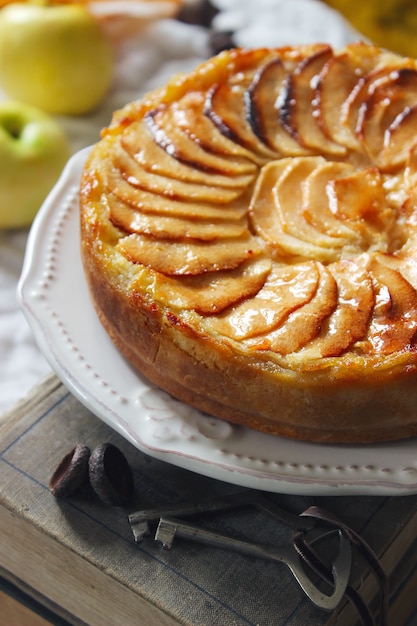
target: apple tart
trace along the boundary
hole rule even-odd
[[[103,326],[125,357],[151,381],[179,399],[211,415],[267,433],[310,441],[356,443],[399,439],[417,436],[417,62],[364,43],[354,43],[339,51],[323,44],[280,48],[224,51],[201,65],[190,74],[175,76],[166,86],[115,112],[100,141],[93,147],[82,175],[80,200],[82,259],[92,299]]]

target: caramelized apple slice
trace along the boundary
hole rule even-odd
[[[413,288],[417,291],[417,234],[416,223],[414,220],[414,233],[410,235],[405,246],[397,253],[396,257],[388,257],[388,259],[395,258],[397,265],[393,268],[401,272],[402,276],[411,284]]]
[[[179,161],[170,155],[162,148],[156,144],[146,124],[141,120],[131,126],[119,137],[122,148],[147,171],[170,178],[175,178],[183,182],[208,185],[229,188],[244,188],[253,181],[254,174],[247,174],[232,176],[227,176],[197,169]]]
[[[382,68],[386,65],[391,66],[399,61],[398,56],[380,49],[375,46],[370,46],[361,42],[356,42],[347,46],[343,52],[334,54],[325,64],[318,78],[315,99],[317,103],[317,120],[324,133],[337,143],[343,145],[356,151],[361,150],[361,145],[354,133],[356,124],[349,125],[349,108],[359,87],[364,84],[364,77],[378,68]]]
[[[304,59],[287,78],[281,111],[281,117],[283,125],[297,140],[301,145],[333,155],[342,156],[347,152],[345,146],[335,143],[325,135],[317,122],[314,97],[319,75],[325,64],[332,56],[332,49],[326,45],[322,50]]]
[[[320,336],[317,340],[320,353],[323,357],[340,356],[356,342],[365,337],[369,327],[369,323],[374,304],[374,292],[371,278],[367,270],[352,261],[345,260],[332,264],[329,268],[335,278],[338,288],[338,303],[337,307],[330,317]]]
[[[341,54],[330,57],[324,65],[318,79],[315,95],[318,113],[317,120],[327,137],[338,144],[354,149],[358,148],[358,142],[346,125],[341,123],[340,115],[343,105],[361,77],[361,65],[355,57],[347,51]]]
[[[359,171],[338,179],[334,179],[331,183],[332,209],[333,213],[342,219],[346,219],[350,221],[358,221],[366,218],[369,213],[377,213],[384,201],[384,197],[382,185],[382,178],[377,168],[374,167]]]
[[[277,229],[276,211],[276,207],[274,195],[274,187],[276,183],[283,175],[292,162],[292,158],[286,158],[276,161],[272,161],[263,167],[257,179],[251,201],[249,207],[249,214],[255,231],[262,236],[264,240],[271,243],[275,240],[274,233]]]
[[[120,176],[124,179],[133,187],[176,200],[190,200],[196,202],[205,202],[217,204],[227,204],[234,200],[241,195],[242,189],[233,189],[193,183],[183,182],[174,178],[170,178],[149,172],[142,168],[140,164],[132,158],[116,143],[113,150],[113,167],[116,167],[119,171]]]
[[[177,123],[179,128],[186,133],[204,149],[210,152],[228,157],[235,157],[244,159],[253,160],[253,156],[251,152],[240,144],[233,141],[220,132],[218,128],[214,125],[206,114],[205,94],[193,92],[188,94],[178,103],[178,107],[174,112],[174,119]]]
[[[385,162],[387,155],[383,154],[383,159],[379,158],[382,149],[387,141],[386,134],[396,119],[401,119],[397,116],[405,115],[417,102],[417,69],[401,68],[391,72],[380,80],[376,80],[369,88],[369,96],[360,108],[356,132],[374,159],[380,167],[386,168],[392,165],[390,161]],[[398,158],[397,145],[393,151],[394,161],[394,166],[399,164]],[[404,155],[407,150],[401,150],[399,154]]]
[[[392,64],[388,63],[381,66],[377,65],[374,69],[360,79],[344,103],[341,110],[341,125],[345,127],[350,134],[354,138],[360,139],[361,125],[361,118],[363,114],[363,110],[374,89],[379,85],[389,81],[391,76],[396,74],[400,69],[404,70],[407,66],[412,67],[412,59],[400,62],[397,58]]]
[[[373,247],[381,251],[389,251],[393,230],[396,226],[396,213],[387,203],[384,192],[382,176],[376,167],[371,167],[342,178],[333,180],[330,184],[329,192],[333,199],[333,210],[342,222],[345,218],[352,229],[356,231],[363,250]]]
[[[230,271],[223,271],[211,272],[195,276],[171,277],[155,273],[152,282],[153,293],[157,299],[165,303],[168,307],[183,310],[194,310],[203,315],[215,314],[240,301],[254,296],[262,287],[271,269],[271,261],[267,258],[262,256],[245,262],[235,269]]]
[[[254,163],[246,159],[240,158],[228,158],[216,155],[203,149],[197,142],[192,139],[177,126],[174,114],[177,105],[175,103],[170,107],[163,107],[154,110],[145,116],[145,120],[149,127],[153,135],[155,142],[163,148],[172,156],[180,161],[195,167],[206,171],[215,172],[228,176],[239,175],[253,173],[256,171]]]
[[[145,235],[133,234],[120,240],[117,247],[121,253],[133,263],[139,263],[167,275],[193,275],[216,271],[234,269],[247,260],[259,255],[261,251],[261,247],[255,238],[248,236],[236,239],[207,242],[197,240],[177,241],[156,239]]]
[[[417,103],[406,109],[400,114],[395,119],[391,125],[386,131],[384,138],[384,146],[382,151],[381,158],[387,169],[388,165],[394,168],[407,161],[408,155],[416,138],[417,118]]]
[[[246,204],[238,199],[235,203],[231,203],[227,205],[192,202],[175,200],[158,195],[132,186],[125,179],[121,178],[115,170],[107,168],[103,168],[103,180],[108,193],[112,193],[120,199],[141,212],[180,217],[204,219],[209,220],[239,220],[246,214]]]
[[[337,306],[337,298],[338,294],[336,282],[330,272],[325,266],[318,264],[320,275],[317,291],[312,299],[301,307],[290,314],[281,327],[270,333],[267,337],[269,348],[273,351],[282,355],[286,355],[298,351],[308,343],[318,336],[324,322]]]
[[[417,331],[417,293],[410,283],[403,277],[400,271],[392,268],[382,262],[383,256],[371,257],[369,269],[376,281],[376,305],[369,331],[369,339],[376,353],[385,354],[390,354],[404,349],[413,341]]]
[[[140,212],[113,195],[107,194],[105,201],[111,221],[114,225],[128,233],[135,233],[144,234],[163,239],[196,239],[206,241],[228,238],[235,238],[244,236],[248,232],[247,219],[231,222],[225,221],[203,220],[158,215]]]
[[[277,156],[275,153],[254,134],[250,125],[247,120],[247,114],[245,98],[247,89],[251,83],[258,69],[274,56],[274,51],[257,49],[243,54],[244,63],[236,67],[225,82],[220,81],[212,86],[206,94],[204,112],[214,125],[219,129],[221,133],[235,142],[247,148],[252,154],[252,160],[259,165]]]
[[[357,132],[361,108],[369,96],[369,89],[373,81],[378,80],[386,75],[391,71],[384,68],[380,68],[360,78],[342,105],[340,113],[340,129],[344,136],[344,143],[353,150],[360,150],[362,145]]]
[[[346,244],[353,241],[357,238],[357,234],[345,223],[336,216],[337,209],[334,205],[339,201],[334,192],[333,181],[340,178],[347,176],[355,171],[352,165],[339,162],[330,161],[319,164],[307,178],[303,187],[303,215],[307,222],[316,229],[333,237],[339,238]]]
[[[214,87],[207,93],[205,109],[206,114],[214,125],[227,137],[251,151],[253,161],[258,164],[262,164],[277,157],[277,152],[268,148],[253,131],[246,118],[246,112],[245,97],[246,89],[241,84],[233,87],[227,84],[221,84]]]
[[[306,243],[310,243],[320,247],[322,251],[327,248],[331,250],[331,256],[325,258],[333,258],[335,251],[343,242],[340,238],[331,236],[319,230],[305,219],[306,215],[303,199],[306,180],[317,168],[322,166],[325,162],[322,157],[301,157],[294,158],[276,183],[274,189],[274,193],[278,219],[284,232]]]
[[[287,173],[291,172],[298,160],[311,160],[306,169],[311,172],[314,168],[315,160],[319,163],[323,162],[321,157],[300,157],[283,159],[268,163],[262,170],[258,178],[249,207],[249,214],[253,228],[272,248],[274,256],[293,256],[303,258],[312,258],[326,262],[334,260],[335,250],[323,248],[318,244],[310,242],[288,233],[288,225],[284,224],[284,217],[281,212],[280,200],[277,196],[277,187],[282,179],[286,177]],[[294,215],[290,215],[293,210],[298,198],[299,206],[302,206],[300,196],[301,190],[292,188],[290,193],[291,199],[291,207],[286,207],[285,211],[289,216],[290,220],[294,221]],[[305,170],[300,180],[308,174]]]
[[[270,331],[282,323],[290,313],[312,299],[316,291],[319,277],[319,272],[316,263],[312,261],[305,264],[285,267],[274,266],[265,284],[255,297],[241,303],[219,316],[210,320],[210,326],[215,332],[237,340],[247,339]]]
[[[260,137],[265,144],[278,153],[295,156],[311,154],[311,150],[305,147],[290,134],[281,122],[279,108],[279,103],[287,73],[283,63],[278,56],[259,70],[246,94],[247,115],[254,133]]]

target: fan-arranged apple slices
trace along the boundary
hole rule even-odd
[[[325,442],[362,443],[416,436],[417,322],[417,61],[362,43],[351,44],[338,51],[323,44],[225,51],[116,112],[84,167],[80,192],[81,234],[83,262],[93,301],[106,329],[133,365],[179,399],[220,418],[274,434]]]
[[[196,275],[210,272],[234,269],[244,262],[257,256],[261,253],[262,249],[257,240],[245,234],[242,238],[224,239],[208,242],[195,239],[190,239],[185,241],[179,240],[175,241],[155,238],[135,233],[120,240],[117,247],[130,261],[150,267],[166,275]]]
[[[150,235],[156,238],[171,239],[197,239],[203,241],[210,241],[221,239],[241,237],[248,232],[248,225],[245,216],[239,220],[230,220],[215,218],[209,219],[191,218],[186,216],[180,217],[143,212],[122,201],[113,194],[108,194],[104,203],[107,208],[112,224],[128,233],[134,233]]]
[[[179,127],[175,116],[177,104],[171,106],[159,107],[146,115],[145,120],[153,135],[155,142],[163,148],[178,161],[186,163],[198,169],[230,176],[255,173],[257,168],[254,163],[245,158],[239,157],[225,157],[203,149],[197,141],[193,139]]]
[[[331,243],[339,245],[339,241],[320,233],[304,220],[301,214],[302,224],[297,223],[299,217],[298,213],[302,213],[302,185],[305,179],[314,169],[316,165],[316,157],[294,157],[271,162],[262,169],[258,178],[249,207],[249,213],[254,230],[259,235],[270,245],[274,256],[310,258],[328,262],[332,261],[338,253],[337,248],[328,247]],[[289,188],[285,191],[286,197],[282,197],[282,183]],[[325,240],[327,246],[321,245],[321,240]],[[297,216],[293,213],[298,210]]]
[[[288,74],[281,59],[276,57],[258,71],[245,95],[246,99],[247,117],[250,121],[253,133],[261,138],[263,142],[278,154],[297,156],[312,154],[311,150],[299,142],[292,131],[291,134],[282,122],[280,111],[280,102]]]
[[[368,338],[376,352],[382,354],[388,354],[400,351],[410,344],[417,331],[417,294],[415,289],[402,275],[399,267],[395,269],[386,263],[383,255],[373,255],[370,259],[368,268],[373,277],[376,291],[376,305],[370,326]]]
[[[346,147],[334,142],[325,135],[317,121],[318,111],[316,107],[315,95],[320,73],[326,63],[332,56],[332,49],[326,45],[322,50],[302,60],[294,70],[287,75],[281,108],[281,120],[286,129],[293,135],[302,146],[317,150],[321,153],[342,157],[346,154]]]
[[[397,167],[403,163],[407,156],[410,145],[414,140],[415,120],[410,112],[417,106],[417,69],[404,67],[391,72],[379,80],[375,80],[369,88],[369,95],[360,108],[356,131],[358,135],[374,161],[381,169],[391,169]],[[398,132],[400,133],[399,140],[393,142],[393,136]]]
[[[114,148],[113,163],[119,172],[121,177],[125,180],[134,188],[142,189],[158,195],[177,200],[190,200],[194,202],[205,202],[217,204],[227,204],[240,196],[242,191],[247,185],[236,188],[228,188],[187,182],[146,171],[141,165],[115,144]]]
[[[302,190],[302,214],[305,220],[317,230],[328,235],[332,238],[337,238],[342,243],[347,245],[357,239],[357,235],[349,223],[338,214],[339,202],[339,197],[334,188],[334,182],[337,178],[343,180],[355,172],[355,168],[351,165],[342,162],[328,161],[320,157],[316,157],[317,165],[305,180]]]
[[[265,50],[242,52],[243,56],[235,70],[236,74],[232,73],[225,81],[215,82],[207,91],[205,95],[204,112],[206,116],[221,134],[250,151],[254,163],[261,165],[276,157],[277,153],[269,148],[267,144],[254,132],[248,118],[247,101],[247,91],[260,68],[276,55],[274,51]]]
[[[252,151],[237,143],[224,135],[220,131],[212,122],[206,114],[206,98],[204,94],[192,92],[181,99],[173,113],[176,124],[182,130],[191,138],[198,143],[201,147],[209,152],[227,157],[242,158],[253,162],[254,159]],[[252,165],[251,171],[255,171],[255,167]]]
[[[317,338],[305,346],[305,350],[322,357],[340,356],[350,348],[358,341],[363,340],[367,333],[375,301],[371,276],[366,268],[350,260],[343,260],[331,264],[328,269],[332,273],[337,285],[337,305],[334,310],[323,325]]]
[[[325,63],[316,81],[314,96],[316,118],[325,135],[334,142],[353,151],[346,155],[348,159],[360,163],[364,156],[361,143],[356,135],[357,111],[350,108],[371,73],[384,71],[385,65],[399,64],[398,56],[360,42],[351,44],[340,53],[332,55]]]
[[[329,204],[329,209],[336,219],[335,228],[339,224],[349,239],[345,242],[347,247],[358,252],[370,249],[388,252],[398,248],[403,240],[403,231],[402,220],[397,219],[402,210],[401,203],[397,206],[389,200],[389,195],[384,188],[384,179],[377,167],[370,167],[356,171],[346,172],[345,176],[329,178],[326,188]],[[314,217],[321,216],[319,204],[314,206],[311,201],[309,205],[313,211]],[[326,212],[323,224],[330,226],[330,222],[326,220]],[[336,237],[336,232],[329,229],[329,233]]]
[[[413,68],[411,60],[389,66],[377,67],[372,71],[362,77],[357,83],[342,106],[340,121],[342,127],[346,128],[353,138],[356,138],[360,146],[366,147],[366,142],[364,139],[364,124],[369,123],[374,105],[378,100],[378,88],[391,82],[399,73],[402,74],[406,68]],[[377,128],[378,122],[376,119],[373,131],[377,130],[375,140],[372,136],[372,132],[367,134],[367,139],[371,138],[370,150],[369,150],[372,160],[378,152],[378,147],[372,150],[372,142],[380,142],[381,133],[383,134],[385,129],[380,126]],[[383,97],[380,101],[382,108],[391,104],[393,96],[393,92],[387,97]],[[401,85],[397,85],[395,91],[402,91]],[[382,121],[382,114],[380,117],[380,124]],[[369,108],[369,114],[365,113]],[[353,148],[357,147],[352,145]]]
[[[324,322],[337,306],[338,298],[337,284],[332,274],[326,266],[318,264],[320,275],[317,289],[312,299],[290,314],[280,327],[268,333],[261,344],[261,337],[257,338],[257,342],[249,345],[267,348],[280,355],[285,356],[298,351],[319,335]]]
[[[354,233],[355,231],[359,249],[366,250],[371,249],[386,252],[391,252],[394,241],[394,248],[398,247],[399,243],[402,239],[402,224],[397,218],[402,207],[396,208],[390,205],[384,189],[384,183],[382,175],[376,167],[371,167],[354,172],[348,176],[330,181],[331,188],[330,192],[334,200],[334,213],[342,221],[346,220]]]
[[[305,247],[305,252],[309,257],[316,247],[321,251],[312,258],[328,262],[338,258],[344,245],[351,244],[356,244],[355,238],[342,238],[339,232],[335,235],[322,228],[318,228],[308,209],[315,210],[315,204],[307,205],[306,200],[309,201],[314,194],[313,189],[315,182],[315,171],[323,165],[322,157],[299,157],[291,160],[283,173],[277,181],[274,188],[274,193],[277,215],[277,222],[283,232],[303,243]],[[320,212],[330,212],[328,202],[324,194],[322,201],[324,208],[318,203]],[[340,174],[337,169],[332,174]],[[332,181],[331,175],[328,182]]]
[[[305,219],[306,207],[303,201],[305,184],[309,177],[322,163],[321,157],[302,157],[289,160],[286,168],[275,184],[274,193],[279,223],[283,231],[303,241],[318,245],[322,248],[328,248],[333,249],[338,246],[338,239],[321,232]]]
[[[207,93],[205,109],[205,113],[212,123],[216,127],[226,136],[238,144],[244,146],[252,152],[252,160],[259,165],[261,165],[277,157],[279,153],[269,148],[254,131],[253,128],[247,119],[247,114],[245,98],[246,96],[246,87],[242,85],[232,86],[226,83],[216,85]]]
[[[397,116],[390,126],[386,129],[384,139],[384,145],[381,156],[382,165],[387,169],[400,165],[406,161],[415,136],[415,130],[417,126],[417,102],[412,107],[408,107],[401,113]]]
[[[317,263],[312,260],[303,264],[298,264],[291,266],[282,266],[274,265],[262,289],[249,301],[245,301],[228,310],[221,315],[210,319],[210,327],[217,332],[236,340],[241,340],[264,334],[279,326],[286,319],[290,313],[310,301],[316,292],[320,275]]]
[[[233,177],[219,173],[203,171],[179,161],[155,142],[146,124],[141,119],[120,138],[120,146],[146,171],[169,178],[174,178],[187,183],[199,184],[231,189],[244,188],[253,180],[255,174],[247,174],[237,175]],[[142,137],[138,147],[137,134]]]
[[[175,307],[181,310],[194,311],[202,315],[214,315],[240,301],[253,298],[262,287],[271,270],[271,260],[261,255],[239,265],[236,269],[223,271],[208,272],[201,274],[188,276],[172,277],[156,272],[152,272],[152,289],[156,298],[170,307]],[[139,280],[143,280],[140,275]]]
[[[103,181],[108,192],[114,195],[136,210],[147,213],[178,217],[187,217],[191,219],[220,220],[240,220],[246,213],[245,203],[238,198],[235,202],[226,204],[185,201],[173,199],[138,188],[133,186],[112,168],[103,168]]]
[[[341,120],[341,112],[346,101],[360,79],[363,71],[358,64],[357,59],[347,50],[342,54],[331,56],[323,66],[318,78],[314,96],[314,100],[316,104],[316,116],[317,122],[326,136],[335,143],[355,150],[360,149],[360,143],[347,126],[345,120]]]

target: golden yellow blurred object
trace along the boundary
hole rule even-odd
[[[374,43],[400,54],[417,58],[417,6],[415,0],[365,0],[359,3],[348,0],[326,0],[324,2],[342,13],[356,29]]]

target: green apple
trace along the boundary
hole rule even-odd
[[[17,2],[8,5],[0,9],[0,88],[11,98],[31,104],[49,113],[68,115],[84,114],[98,106],[105,96],[110,86],[113,74],[113,52],[109,41],[97,22],[84,6],[75,4],[70,5],[26,4]]]
[[[25,103],[9,101],[0,103],[0,227],[5,229],[25,227],[29,225],[49,192],[57,180],[71,153],[69,142],[60,124],[48,114]]]

